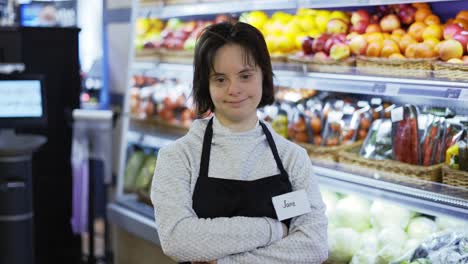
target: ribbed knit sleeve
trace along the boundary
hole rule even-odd
[[[283,263],[322,263],[328,258],[327,231],[327,220],[325,214],[325,207],[322,201],[319,191],[316,177],[314,177],[310,160],[305,150],[301,149],[290,155],[282,155],[287,157],[283,161],[288,171],[292,185],[294,191],[304,189],[307,193],[312,211],[310,213],[293,218],[290,228],[288,236],[268,246],[239,254],[235,254],[219,259],[217,264],[243,263],[247,263],[251,264],[260,263],[278,264]]]
[[[159,151],[157,163],[152,184],[151,197],[155,210],[155,220],[163,252],[177,261],[209,261],[219,259],[228,255],[251,251],[271,244],[275,238],[282,237],[278,234],[277,220],[265,218],[254,218],[242,217],[206,219],[199,219],[192,208],[193,167],[190,163],[189,155],[178,142],[164,148]]]

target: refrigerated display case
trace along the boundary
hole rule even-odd
[[[166,89],[173,99],[182,93],[187,100],[193,71],[190,47],[181,47],[184,43],[179,43],[171,50],[167,46],[156,48],[137,39],[137,18],[153,19],[153,26],[157,28],[158,33],[164,29],[163,21],[176,17],[182,20],[215,21],[216,16],[222,14],[240,14],[254,10],[264,10],[268,15],[278,10],[291,13],[303,8],[322,8],[350,10],[364,9],[369,10],[379,5],[407,4],[408,1],[387,0],[319,1],[284,1],[280,0],[266,1],[236,1],[227,3],[223,1],[174,1],[170,3],[161,1],[139,1],[135,0],[132,7],[133,43],[136,47],[129,50],[128,90],[125,96],[119,173],[117,183],[116,201],[108,206],[109,219],[117,226],[143,239],[159,245],[152,207],[143,201],[149,197],[126,186],[125,177],[132,173],[127,167],[136,152],[140,152],[147,156],[155,156],[158,149],[170,143],[184,134],[187,130],[187,124],[180,119],[181,111],[190,106],[190,100],[181,101],[179,111],[166,119],[163,115],[151,116],[165,106],[164,97],[144,90],[145,86],[171,82],[175,89]],[[273,54],[272,58],[276,85],[283,87],[312,89],[324,92],[348,94],[367,100],[377,97],[398,105],[410,104],[428,107],[448,107],[458,115],[468,116],[468,79],[460,78],[455,79],[434,77],[434,71],[424,72],[423,77],[413,76],[378,74],[364,73],[354,66],[344,72],[337,68],[323,72],[315,70],[303,61],[289,63]],[[379,199],[392,202],[414,211],[432,216],[446,216],[456,218],[467,223],[468,215],[468,190],[466,186],[456,186],[448,184],[439,176],[438,182],[383,170],[375,170],[362,166],[311,158],[320,186],[337,192],[357,194],[372,200]],[[443,19],[447,19],[468,6],[468,0],[460,1],[426,1]],[[145,106],[145,98],[152,97],[155,104],[149,107]],[[138,165],[134,165],[133,174],[143,167],[143,157]],[[134,102],[136,85],[140,93],[137,102]],[[148,84],[138,76],[145,76],[150,79]],[[174,95],[176,89],[179,93]]]

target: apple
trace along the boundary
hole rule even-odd
[[[302,48],[303,52],[305,55],[309,55],[313,53],[313,45],[314,39],[308,36],[308,37],[305,38],[302,43]]]
[[[348,44],[350,48],[352,53],[356,55],[361,55],[365,54],[367,46],[367,42],[363,35],[358,35],[350,40]]]
[[[358,21],[357,23],[352,25],[350,29],[350,32],[356,32],[360,34],[364,34],[365,33],[367,28],[369,24],[368,22],[364,21]]]
[[[317,53],[318,52],[322,52],[324,49],[325,44],[328,39],[331,36],[328,34],[323,34],[313,40],[313,42],[312,46],[313,52]]]
[[[382,32],[382,29],[381,29],[379,24],[369,24],[366,29],[366,32],[364,33],[380,32]]]
[[[454,38],[452,37],[454,36],[462,31],[463,31],[463,29],[460,25],[456,24],[450,24],[446,26],[443,32],[443,36],[445,40]]]
[[[330,57],[335,60],[340,60],[345,59],[349,57],[351,53],[350,48],[349,46],[343,43],[337,43],[332,46],[330,52]]]
[[[463,48],[460,42],[457,41],[452,39],[451,39],[441,42],[439,50],[439,54],[441,59],[445,61],[447,61],[453,58],[461,58],[463,54]]]
[[[330,20],[327,25],[327,33],[347,33],[348,29],[348,24],[344,21],[341,19],[336,18]]]
[[[356,11],[354,11],[352,12],[351,17],[351,23],[353,26],[359,23],[359,22],[363,22],[367,24],[369,24],[370,20],[370,16],[368,12],[366,10],[360,9]]]
[[[463,31],[453,36],[453,39],[461,43],[464,51],[465,52],[467,51],[468,39],[468,31]]]
[[[380,22],[380,26],[383,32],[391,32],[396,29],[400,28],[401,24],[399,18],[394,14],[390,14],[383,17]]]
[[[458,11],[460,12],[456,15],[456,19],[463,19],[468,20],[468,10],[461,10],[463,11]]]
[[[337,34],[332,36],[331,36],[325,43],[323,52],[324,51],[327,54],[329,54],[331,49],[333,45],[341,43],[345,43],[346,39],[346,35],[342,34]]]
[[[409,25],[413,23],[415,19],[414,17],[416,10],[414,7],[410,6],[406,7],[408,8],[403,8],[398,11],[398,15],[402,24],[407,25]]]

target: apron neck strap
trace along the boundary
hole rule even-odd
[[[287,175],[281,160],[279,156],[278,151],[276,145],[274,141],[271,133],[265,124],[261,121],[259,121],[259,122],[262,127],[264,133],[267,139],[269,145],[271,149],[276,162],[277,166],[280,171],[282,175]]]
[[[211,118],[208,123],[205,132],[203,140],[203,144],[201,158],[200,166],[199,177],[208,177],[209,160],[210,160],[211,145],[213,134],[213,118]],[[272,152],[278,168],[282,175],[287,175],[278,153],[276,145],[273,139],[272,135],[266,125],[261,121],[259,122],[266,137],[268,143]]]
[[[213,119],[212,117],[209,121],[204,134],[202,151],[201,158],[199,174],[199,177],[208,177],[209,159],[210,159],[211,145],[213,133],[212,124],[213,126]]]

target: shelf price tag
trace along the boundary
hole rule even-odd
[[[447,89],[446,92],[446,98],[449,98],[458,99],[460,95],[461,91],[460,89]]]
[[[375,93],[380,94],[384,94],[386,91],[386,84],[384,83],[374,83],[373,87],[371,89],[372,92]]]

